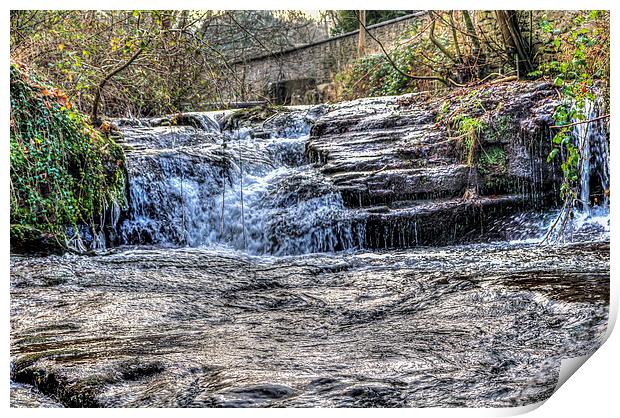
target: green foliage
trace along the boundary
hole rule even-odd
[[[461,134],[479,134],[484,128],[484,123],[478,118],[474,118],[465,114],[461,114],[456,116],[453,120],[453,124],[457,130]]]
[[[400,37],[396,46],[389,51],[389,55],[394,65],[382,54],[367,55],[358,59],[343,71],[336,75],[336,81],[342,88],[342,99],[353,99],[361,97],[397,95],[424,90],[428,90],[430,81],[415,80],[403,74],[428,75],[447,72],[450,66],[449,60],[431,44],[426,35],[422,33],[426,28],[419,22],[414,22]]]
[[[460,114],[455,116],[452,122],[454,127],[463,139],[463,144],[465,151],[466,159],[466,163],[469,167],[473,166],[474,161],[475,151],[480,133],[484,130],[486,126],[484,122],[479,118],[470,117],[468,114]]]
[[[74,109],[64,93],[38,81],[14,63],[10,66],[10,97],[11,103],[10,136],[11,221],[13,238],[18,240],[35,231],[52,234],[63,240],[68,226],[75,227],[80,224],[93,225],[96,217],[114,202],[124,205],[125,197],[124,154],[121,147],[95,130],[88,124],[87,117]]]
[[[336,81],[342,85],[344,98],[351,99],[361,97],[397,95],[413,92],[417,90],[416,82],[400,73],[388,60],[383,54],[375,54],[365,56],[357,60],[346,70],[336,75]],[[413,60],[417,50],[412,45],[405,45],[391,51],[391,57],[398,68],[407,73],[413,73]]]
[[[401,94],[413,91],[414,85],[405,77],[398,73],[383,55],[379,54],[374,54],[365,56],[354,62],[350,68],[340,73],[336,77],[336,81],[340,83],[343,87],[342,97],[349,99],[360,97],[379,96]]]
[[[482,149],[476,165],[479,173],[483,176],[483,186],[486,193],[496,192],[500,189],[506,188],[509,184],[507,175],[508,169],[508,157],[503,147],[494,145],[487,148]]]
[[[388,63],[388,68],[386,68],[386,74],[383,89],[383,95],[392,95],[408,93],[416,90],[416,86],[415,82],[397,71],[393,66]],[[408,74],[414,74],[416,71],[415,59],[418,54],[417,48],[412,44],[406,44],[392,50],[391,58],[400,70]]]
[[[573,128],[567,125],[573,122],[587,120],[586,102],[595,100],[594,83],[596,79],[609,80],[609,42],[608,13],[603,11],[590,11],[580,15],[574,21],[575,26],[567,33],[563,33],[558,29],[554,28],[548,20],[544,19],[541,23],[542,30],[549,34],[548,43],[561,52],[559,59],[542,64],[538,71],[553,79],[555,85],[560,88],[563,96],[563,102],[557,107],[553,116],[556,126],[561,126],[552,139],[553,148],[547,159],[549,163],[560,155],[563,159],[561,165],[564,179],[560,190],[562,198],[572,202],[577,199],[581,160],[579,148],[579,138],[575,137]]]
[[[508,160],[506,153],[502,147],[497,146],[493,146],[483,150],[478,161],[478,166],[479,170],[482,175],[488,175],[492,174],[499,175],[506,173]]]

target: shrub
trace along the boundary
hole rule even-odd
[[[97,223],[96,219],[114,204],[125,205],[125,193],[124,154],[122,148],[106,135],[98,132],[89,124],[86,116],[76,111],[63,92],[41,82],[15,63],[10,66],[10,99],[11,103],[10,126],[10,195],[11,201],[10,216],[12,240],[20,241],[33,236],[33,231],[53,236],[62,244],[67,245],[69,238],[79,239],[79,226],[87,225],[94,228]],[[67,237],[67,227],[72,227],[75,236]]]

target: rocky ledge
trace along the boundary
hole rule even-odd
[[[356,216],[368,225],[366,243],[369,248],[453,243],[463,241],[497,238],[484,236],[485,225],[500,216],[528,208],[540,208],[557,203],[559,172],[556,166],[545,161],[551,149],[549,126],[559,99],[553,86],[547,83],[513,82],[472,89],[459,89],[440,97],[425,93],[393,97],[363,99],[331,106],[314,124],[305,154],[333,183],[341,193],[347,206],[358,209]]]

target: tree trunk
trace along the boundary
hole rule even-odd
[[[457,34],[456,27],[453,15],[454,11],[450,11],[448,12],[452,33],[453,41],[454,43],[457,56],[460,62],[463,62],[463,56],[460,49],[459,42]]]
[[[432,19],[430,28],[429,33],[429,38],[433,44],[439,48],[441,52],[453,62],[458,64],[459,60],[436,38],[434,34],[436,23],[436,18],[434,12],[430,11],[429,13]]]
[[[358,47],[358,57],[360,58],[365,55],[365,50],[366,42],[365,38],[366,32],[366,14],[365,10],[360,10],[356,13],[358,13],[359,24]]]
[[[139,56],[144,50],[146,44],[140,46],[138,50],[125,63],[119,66],[114,69],[103,78],[99,84],[96,91],[91,114],[91,122],[96,126],[101,124],[101,121],[98,116],[98,109],[103,89],[109,80],[116,75],[131,65]]]
[[[477,34],[470,15],[467,10],[463,10],[462,13],[463,17],[467,30],[467,32],[471,40],[472,44],[472,54],[474,57],[478,57],[480,53],[480,43],[478,39]]]
[[[505,44],[506,52],[509,62],[516,54],[518,61],[515,65],[518,74],[523,70],[527,73],[532,71],[534,67],[529,52],[531,48],[527,46],[518,23],[517,11],[509,11],[497,10],[495,12],[499,27]]]

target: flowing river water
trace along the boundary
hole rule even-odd
[[[303,157],[310,123],[291,115],[281,130],[262,138],[247,128],[224,135],[209,115],[197,114],[195,126],[153,126],[153,121],[125,122],[124,128],[130,151],[128,162],[131,213],[112,216],[114,246],[89,256],[11,257],[11,405],[16,406],[155,406],[178,407],[233,406],[519,406],[549,398],[556,385],[561,360],[593,353],[600,345],[607,326],[609,296],[609,202],[584,210],[570,222],[563,240],[540,244],[558,211],[526,212],[499,219],[493,228],[501,230],[505,239],[449,246],[367,249],[363,216],[347,206],[334,186]],[[596,166],[592,175],[609,176]]]

